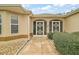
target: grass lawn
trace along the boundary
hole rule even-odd
[[[22,38],[24,39],[19,39],[7,41],[0,41],[0,55],[13,55],[17,52],[19,48],[23,46],[23,44],[27,41],[26,38]]]

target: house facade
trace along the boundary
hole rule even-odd
[[[20,5],[0,5],[0,38],[7,38],[11,37],[20,38],[26,38],[34,36],[45,36],[48,34],[46,33],[53,32],[67,32],[71,33],[69,32],[74,32],[79,31],[79,13],[78,9],[77,11],[70,12],[64,15],[52,14],[34,14],[30,11],[25,9]]]

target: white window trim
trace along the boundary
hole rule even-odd
[[[17,20],[20,18],[16,15],[12,15],[11,18],[12,21],[12,16],[17,16]],[[19,23],[17,24],[12,24],[11,22],[11,25],[19,25]]]
[[[18,25],[18,32],[17,33],[19,33],[19,16],[15,15],[11,15],[10,24],[10,33],[13,34],[17,34],[15,33],[13,33],[11,32],[12,28],[11,30],[11,25]],[[11,23],[12,17],[13,16],[17,16],[18,24],[15,24]]]

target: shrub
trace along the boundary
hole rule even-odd
[[[72,34],[79,36],[79,32],[73,32]]]
[[[49,37],[47,38],[52,40],[53,38],[53,33],[51,32],[50,33],[49,32],[47,36]]]
[[[78,36],[72,34],[66,33],[54,33],[53,37],[56,48],[61,54],[70,55],[78,55],[79,53],[79,40]]]

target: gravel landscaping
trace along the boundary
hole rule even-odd
[[[0,55],[14,55],[18,50],[19,48],[20,50],[20,46],[21,48],[24,44],[25,43],[27,42],[26,38],[22,38],[24,39],[19,39],[7,41],[0,41]]]

